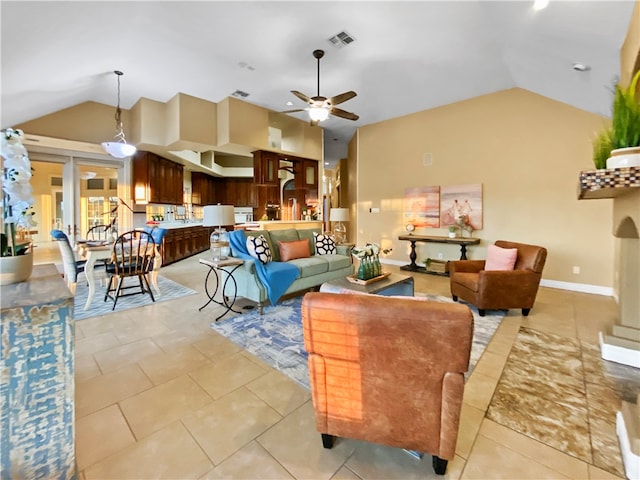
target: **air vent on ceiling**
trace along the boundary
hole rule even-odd
[[[245,98],[249,96],[249,93],[240,90],[236,90],[236,91],[232,93],[232,96],[238,98]]]
[[[343,31],[329,38],[328,40],[330,44],[337,48],[341,48],[348,45],[356,40],[352,35],[345,31]]]

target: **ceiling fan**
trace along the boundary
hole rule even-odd
[[[357,95],[355,91],[348,91],[330,98],[320,96],[320,60],[324,55],[324,50],[314,50],[313,55],[317,60],[317,95],[313,97],[309,97],[298,91],[290,91],[296,96],[308,104],[310,107],[303,109],[296,109],[283,112],[281,113],[291,113],[303,111],[309,111],[312,126],[316,126],[319,122],[328,118],[329,114],[346,119],[355,121],[359,119],[359,116],[336,107],[334,106],[349,100]]]

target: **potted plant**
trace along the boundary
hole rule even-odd
[[[452,225],[448,227],[449,231],[449,236],[450,238],[454,238],[456,237],[456,233],[457,227],[458,226]]]
[[[634,166],[640,166],[640,95],[637,91],[640,77],[640,70],[634,76],[629,86],[625,88],[617,84],[615,88],[612,112],[611,126],[600,132],[594,141],[593,158],[596,168],[616,168]]]
[[[8,128],[1,134],[2,182],[2,198],[3,228],[0,234],[0,285],[5,285],[20,282],[28,279],[31,274],[33,262],[31,243],[28,239],[20,236],[20,228],[27,230],[34,225],[32,208],[33,202],[32,188],[30,183],[31,175],[31,166],[27,151],[22,142],[24,134],[21,130],[15,130]]]

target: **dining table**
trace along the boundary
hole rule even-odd
[[[96,289],[96,285],[99,279],[96,275],[96,264],[100,261],[111,260],[113,252],[113,242],[107,240],[101,241],[77,240],[76,245],[80,257],[86,260],[85,267],[85,274],[88,286],[88,293],[87,300],[83,310],[88,310],[94,298]],[[150,283],[155,291],[157,296],[161,295],[158,283],[158,274],[162,264],[162,257],[156,244],[155,247],[155,254],[153,268],[148,277]]]

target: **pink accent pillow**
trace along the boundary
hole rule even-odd
[[[513,270],[517,256],[517,248],[508,249],[499,247],[493,244],[489,244],[487,251],[487,257],[484,270]]]

